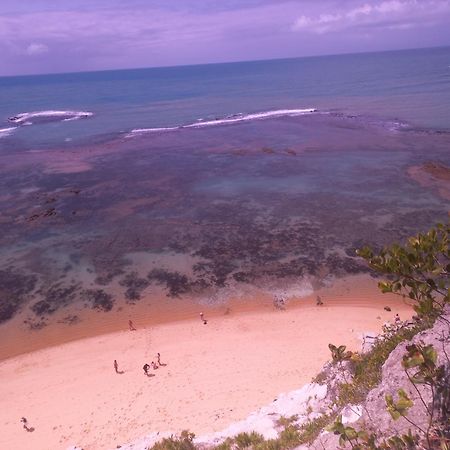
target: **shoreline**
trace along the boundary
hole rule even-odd
[[[413,313],[400,297],[379,293],[375,282],[359,286],[346,280],[334,285],[335,296],[323,297],[325,306],[315,306],[315,297],[288,303],[285,311],[275,310],[272,305],[245,312],[234,309],[228,314],[219,309],[214,313],[203,307],[208,323],[205,327],[198,317],[138,329],[136,332],[120,331],[79,340],[29,353],[0,362],[1,394],[4,399],[0,419],[5,431],[0,439],[0,446],[7,448],[64,449],[75,444],[86,450],[110,450],[154,431],[173,432],[189,429],[197,434],[218,431],[239,420],[280,394],[298,388],[309,381],[329,358],[328,343],[343,344],[354,350],[360,347],[359,334],[366,331],[378,332],[385,321],[392,320],[397,312],[403,318]],[[168,364],[154,371],[155,376],[147,379],[142,371],[142,365],[153,360],[155,353],[160,351],[162,362]],[[18,422],[23,415],[36,430],[26,434]],[[122,375],[114,374],[113,359],[118,361]],[[382,309],[387,305],[392,307],[391,313]]]
[[[169,298],[162,293],[158,296],[146,296],[136,303],[130,304],[123,299],[109,312],[98,311],[85,307],[63,309],[50,316],[51,322],[41,329],[30,329],[25,322],[30,317],[26,308],[7,323],[0,325],[0,331],[3,337],[3,345],[0,344],[0,362],[26,354],[88,338],[96,337],[128,330],[128,320],[132,320],[137,329],[198,319],[199,312],[203,310],[208,316],[217,317],[230,314],[244,314],[248,313],[274,311],[273,294],[255,288],[252,294],[248,293],[241,298],[235,296],[216,303],[202,302],[193,298]],[[362,296],[361,292],[376,287],[378,280],[363,273],[334,279],[331,285],[317,289],[309,295],[290,297],[287,301],[286,308],[301,308],[310,303],[315,304],[315,299],[318,294],[325,299],[331,298],[336,307],[347,305],[349,292],[355,298]],[[74,316],[80,319],[71,324],[63,319]]]

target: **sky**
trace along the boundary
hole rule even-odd
[[[0,75],[7,75],[83,71],[194,64],[293,57],[450,45],[450,0],[205,0],[0,0]]]

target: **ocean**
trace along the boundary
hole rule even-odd
[[[369,272],[354,250],[368,244],[376,248],[398,241],[448,218],[450,196],[445,172],[450,162],[450,47],[417,50],[180,67],[0,78],[0,293],[0,327],[15,326],[39,331],[57,321],[72,326],[86,309],[99,313],[132,309],[138,302],[194,301],[214,305],[260,292],[280,298],[302,298],[342,277]]]
[[[366,114],[392,120],[403,120],[414,126],[448,130],[450,126],[450,47],[429,49],[263,61],[162,68],[0,78],[0,129],[0,133],[12,135],[24,146],[38,146],[59,145],[68,140],[87,142],[92,139],[143,128],[176,127],[240,114],[244,115],[277,110],[314,108],[323,111],[338,111],[350,114]],[[37,127],[21,127],[6,131],[16,125],[7,122],[7,118],[23,113],[38,111],[85,111],[94,114],[89,120],[62,122],[58,120],[48,122]]]

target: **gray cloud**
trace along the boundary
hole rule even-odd
[[[1,74],[155,66],[294,56],[450,44],[450,0],[385,0],[381,1],[337,0],[287,0],[283,1],[259,0],[231,0],[219,2],[211,0],[145,0],[62,0],[56,2],[49,0],[23,0],[12,4],[8,14],[0,14],[0,51],[2,55]],[[416,31],[419,27],[422,31],[419,36]]]
[[[45,44],[32,42],[34,43],[29,44],[25,51],[27,55],[33,56],[38,55],[40,55],[48,52],[50,50],[49,49]]]
[[[366,27],[371,30],[375,27],[405,30],[415,27],[430,26],[443,21],[450,19],[450,1],[446,0],[419,1],[415,0],[386,0],[371,3],[349,4],[343,8],[320,12],[313,15],[300,15],[293,24],[292,29],[296,31],[307,31],[319,34],[340,31],[351,28],[359,28]]]

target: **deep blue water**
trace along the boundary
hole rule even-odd
[[[90,111],[94,114],[91,118],[67,122],[57,121],[31,126],[22,126],[9,134],[8,141],[24,146],[60,145],[68,138],[75,142],[140,128],[165,127],[193,123],[199,119],[209,120],[239,113],[253,113],[279,109],[302,108],[316,108],[322,111],[334,111],[404,121],[414,126],[438,129],[450,129],[450,47],[441,48],[264,61],[162,68],[0,78],[0,129],[11,127],[6,118],[25,112],[56,110]]]

